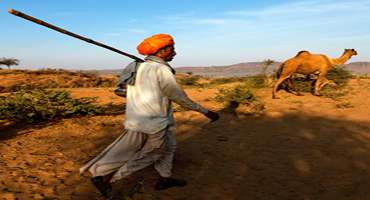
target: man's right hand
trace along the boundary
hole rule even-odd
[[[219,115],[217,113],[210,111],[206,114],[204,115],[212,120],[210,121],[212,122],[217,121],[219,119]]]

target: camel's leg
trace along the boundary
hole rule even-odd
[[[277,95],[276,95],[278,87],[284,80],[292,76],[292,75],[297,68],[298,66],[294,64],[288,64],[289,62],[285,61],[280,67],[278,73],[278,79],[274,85],[273,93],[273,97],[274,99],[278,99]],[[291,66],[293,67],[290,67]]]
[[[305,80],[303,81],[309,81],[310,79],[310,74],[307,74]]]
[[[325,73],[320,73],[317,78],[315,85],[315,89],[314,94],[315,96],[319,96],[320,94],[319,95],[319,90],[321,89],[320,85],[322,85],[321,82],[323,82],[324,84],[325,80],[327,81],[324,76],[327,74]],[[326,84],[325,82],[324,86]]]
[[[275,82],[273,92],[273,99],[279,99],[276,94],[277,92],[278,86],[287,78],[285,77],[281,77]]]
[[[298,91],[295,87],[293,83],[293,76],[290,76],[288,80],[289,86],[291,88],[296,92],[298,96],[305,96],[303,94]]]
[[[331,81],[327,80],[324,76],[321,84],[320,83],[319,90],[323,89],[321,88],[323,87]]]

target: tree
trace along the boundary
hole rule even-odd
[[[190,76],[194,73],[190,71],[185,73],[188,74]]]
[[[0,59],[0,65],[5,65],[9,68],[7,69],[10,70],[10,66],[14,65],[18,65],[19,64],[19,60],[18,59],[8,58],[3,57],[3,58]]]
[[[268,59],[266,60],[265,58],[263,62],[262,63],[266,66],[262,69],[264,70],[262,71],[263,75],[266,75],[266,73],[268,66],[274,63],[276,61],[274,60]]]

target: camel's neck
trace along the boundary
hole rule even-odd
[[[341,65],[348,61],[349,60],[351,56],[347,53],[346,53],[344,54],[339,58],[333,59],[332,60],[333,66],[336,66]]]

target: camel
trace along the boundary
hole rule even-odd
[[[334,59],[330,58],[325,55],[321,54],[312,54],[307,51],[302,51],[297,54],[294,58],[290,58],[280,65],[279,69],[277,73],[277,80],[273,88],[273,98],[278,99],[277,95],[276,95],[279,84],[283,82],[285,79],[289,78],[288,81],[289,87],[293,89],[297,94],[299,96],[303,96],[295,87],[293,84],[293,73],[298,73],[306,75],[313,74],[318,74],[314,89],[314,95],[319,96],[319,90],[325,85],[329,82],[325,77],[326,73],[334,66],[342,65],[354,55],[358,55],[355,49],[346,49],[341,57]]]

